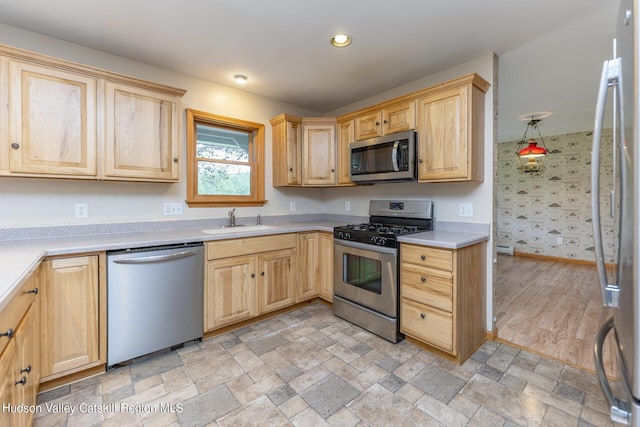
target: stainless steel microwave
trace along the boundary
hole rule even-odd
[[[379,137],[350,143],[350,176],[352,181],[364,183],[381,182],[406,181],[416,180],[416,131],[406,131]]]

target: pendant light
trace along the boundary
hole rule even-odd
[[[532,118],[528,123],[523,136],[518,144],[516,153],[519,161],[519,169],[523,172],[541,172],[544,168],[544,159],[549,152],[539,129],[539,125],[542,121],[542,119]],[[541,145],[538,145],[534,135],[534,131],[537,131]],[[528,139],[528,133],[531,128],[532,137]]]

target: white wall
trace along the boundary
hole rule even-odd
[[[183,202],[186,197],[186,169],[183,164],[181,182],[173,184],[156,183],[102,182],[59,179],[0,178],[0,223],[3,227],[18,226],[101,223],[146,220],[167,220],[225,217],[229,208],[185,208],[184,215],[177,217],[163,215],[163,202]],[[316,112],[247,93],[236,89],[145,64],[5,25],[0,24],[0,43],[97,67],[143,79],[188,90],[182,99],[183,107],[265,124],[265,141],[267,166],[271,164],[272,154],[271,129],[269,119],[283,112],[303,116],[318,116]],[[237,216],[289,214],[289,201],[296,201],[297,208],[296,213],[316,213],[324,211],[322,189],[295,189],[279,190],[272,187],[271,169],[266,167],[265,192],[269,203],[259,208],[238,208]],[[74,219],[74,203],[88,203],[89,218],[84,220]],[[185,130],[183,125],[182,136],[184,141]],[[183,156],[186,149],[183,143]]]

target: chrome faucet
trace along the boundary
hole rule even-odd
[[[235,208],[234,208],[230,211],[229,211],[228,215],[230,219],[230,227],[234,227],[236,226],[235,221]]]

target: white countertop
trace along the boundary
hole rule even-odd
[[[221,234],[206,234],[200,229],[185,229],[177,228],[173,230],[104,234],[42,239],[10,240],[0,242],[0,311],[6,306],[24,282],[35,270],[44,257],[51,256],[92,252],[193,242],[201,242],[243,237],[311,231],[319,231],[332,232],[334,227],[345,224],[341,222],[329,221],[317,221],[313,222],[294,222],[271,224],[265,229],[237,227]],[[445,231],[431,231],[398,238],[401,242],[455,249],[488,240],[489,236],[485,234]]]

